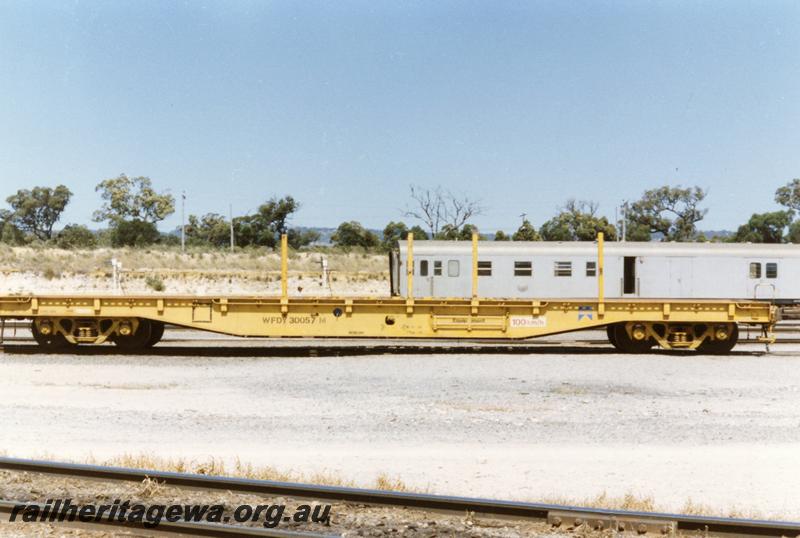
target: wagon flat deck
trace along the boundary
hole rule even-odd
[[[0,296],[0,317],[12,319],[147,319],[202,330],[239,336],[265,337],[472,338],[521,339],[592,328],[621,322],[704,323],[741,323],[771,325],[776,321],[776,307],[765,301],[661,301],[630,299],[598,302],[597,298],[583,300],[553,301],[486,299],[477,300],[420,298],[416,299],[367,297],[363,298],[300,298],[224,296],[165,296],[39,295],[33,296]]]

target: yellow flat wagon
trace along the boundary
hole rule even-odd
[[[764,342],[772,341],[772,328],[777,319],[777,308],[768,301],[702,300],[604,299],[603,238],[601,233],[597,241],[598,296],[584,299],[556,300],[531,300],[482,298],[478,296],[477,260],[478,238],[473,236],[472,298],[378,297],[346,298],[325,297],[297,298],[287,296],[287,238],[282,239],[282,294],[275,297],[264,296],[58,295],[0,296],[0,319],[31,319],[33,334],[39,344],[52,348],[80,344],[99,344],[109,340],[126,349],[143,348],[159,342],[165,324],[246,337],[271,337],[405,339],[525,339],[566,332],[606,327],[611,342],[622,351],[641,352],[655,345],[668,349],[697,349],[708,352],[727,352],[734,346],[738,337],[738,323],[760,326]],[[410,235],[406,268],[413,268],[413,239]],[[407,272],[408,290],[413,290],[413,269]]]

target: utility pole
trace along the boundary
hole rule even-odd
[[[182,191],[181,202],[181,252],[185,251],[185,204],[186,196],[185,191]]]
[[[522,220],[523,225],[526,219],[527,213],[522,213],[520,216]]]
[[[627,224],[628,200],[623,201],[622,208],[622,241],[625,242],[626,240]]]
[[[231,253],[233,253],[235,244],[234,241],[234,229],[232,209],[232,204],[229,204],[229,209],[230,231],[230,247]]]

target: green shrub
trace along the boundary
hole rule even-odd
[[[165,290],[165,286],[162,280],[158,277],[148,276],[145,280],[146,285],[152,289],[157,292],[161,292]]]
[[[71,224],[64,227],[56,236],[56,244],[59,248],[68,249],[94,249],[97,245],[97,241],[95,235],[86,226],[74,224]]]
[[[10,245],[23,245],[26,241],[25,234],[16,226],[9,222],[0,222],[0,241]]]
[[[165,246],[180,246],[180,236],[173,234],[160,234],[159,243]],[[188,238],[186,243],[189,243]]]
[[[111,232],[111,244],[115,247],[130,246],[139,247],[153,244],[157,242],[161,237],[156,225],[150,222],[135,219],[130,221],[118,221],[113,224]]]

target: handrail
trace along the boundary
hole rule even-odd
[[[472,236],[472,265],[471,278],[472,286],[471,291],[473,299],[477,299],[478,295],[478,233],[473,231]]]
[[[598,290],[598,316],[603,317],[605,308],[604,301],[604,232],[598,232],[597,237],[597,268]]]
[[[413,232],[409,232],[407,238],[407,266],[406,270],[407,274],[407,300],[413,300],[413,274],[414,270],[413,247],[414,236]]]

